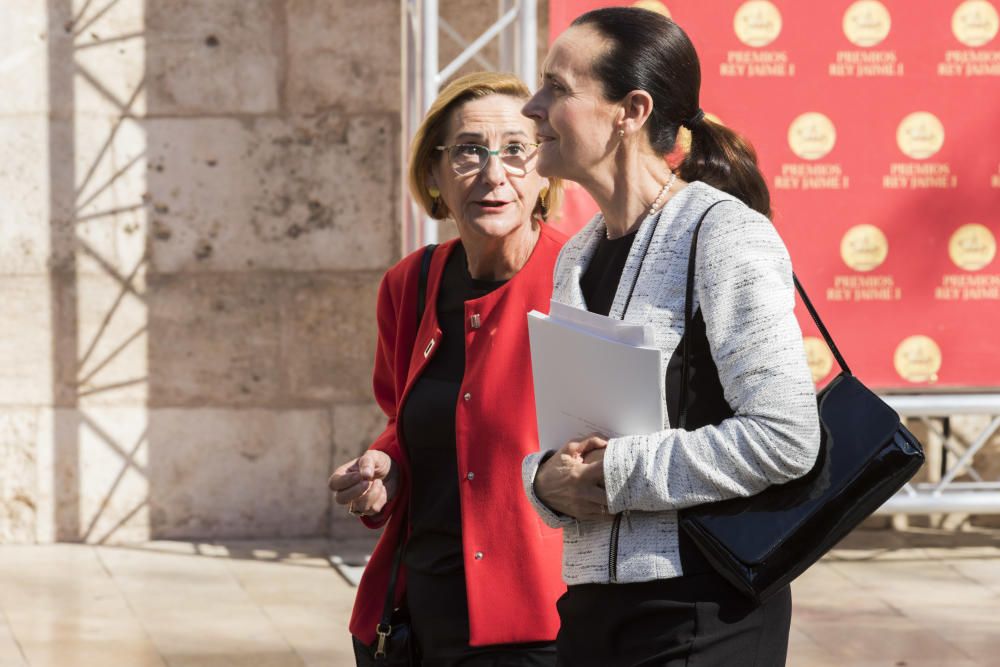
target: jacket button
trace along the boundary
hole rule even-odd
[[[466,479],[470,481],[474,479],[475,476],[473,472],[468,472],[466,476]]]
[[[475,552],[474,557],[477,560],[482,560],[483,556],[483,552],[479,551]]]
[[[471,400],[472,396],[471,393],[465,393],[463,398],[464,398],[465,401],[467,401]]]

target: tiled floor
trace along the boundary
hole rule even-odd
[[[64,545],[0,547],[0,667],[272,667],[353,665],[346,628],[354,590],[326,559],[333,546],[321,541],[206,544],[162,541],[134,547]],[[1000,535],[994,533],[952,535],[857,533],[838,550],[803,576],[794,586],[795,609],[789,663],[796,667],[1000,667]]]

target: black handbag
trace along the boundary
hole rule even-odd
[[[357,667],[410,667],[419,663],[416,653],[416,642],[412,635],[409,615],[405,605],[399,608],[394,608],[396,584],[405,547],[405,539],[399,543],[395,553],[385,602],[382,615],[376,629],[376,638],[372,645],[366,645],[353,636],[353,645]],[[431,259],[437,244],[430,244],[424,249],[418,282],[416,319],[418,330],[425,310],[426,290]],[[403,521],[405,530],[405,515]]]
[[[680,511],[680,526],[717,572],[743,593],[759,602],[789,584],[899,490],[925,462],[922,447],[889,406],[861,383],[851,372],[797,278],[793,277],[799,294],[842,370],[817,396],[822,440],[816,464],[804,477],[769,488],[754,496],[698,505]],[[690,331],[696,245],[704,214],[694,230],[689,260],[685,309],[685,331]],[[685,340],[681,381],[679,428],[685,428],[687,416],[687,389],[690,345]]]

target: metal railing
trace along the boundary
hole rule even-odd
[[[882,398],[904,418],[915,419],[926,425],[935,442],[925,443],[928,448],[941,447],[939,452],[929,451],[928,459],[941,461],[939,476],[932,468],[932,481],[910,483],[880,508],[876,514],[917,514],[940,513],[989,514],[1000,513],[1000,479],[986,479],[976,468],[976,457],[1000,428],[1000,394],[953,394],[949,395],[887,395]],[[970,442],[963,442],[951,432],[950,419],[959,415],[988,415],[990,419]]]

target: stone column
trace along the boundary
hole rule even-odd
[[[398,2],[391,0],[346,4],[321,0],[182,0],[146,3],[148,193],[150,198],[149,349],[150,528],[157,536],[317,536],[331,531],[330,497],[325,484],[334,462],[355,454],[380,424],[369,394],[375,341],[374,300],[381,273],[398,258],[396,184],[399,94]]]
[[[50,141],[66,137],[59,119],[49,120],[49,40],[48,7],[37,0],[12,0],[4,5],[0,22],[0,106],[0,151],[5,156],[0,165],[0,324],[0,542],[29,542],[35,540],[40,501],[38,461],[41,444],[52,429],[54,390],[53,308],[55,281],[50,279],[49,261],[54,245],[58,245],[57,235],[50,226],[50,211],[55,215],[50,197]]]

